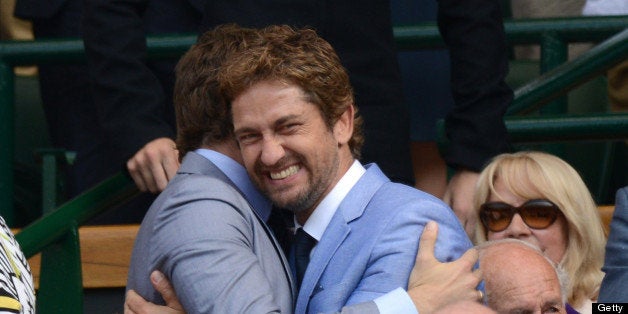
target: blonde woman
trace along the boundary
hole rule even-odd
[[[571,307],[581,313],[591,313],[591,303],[596,300],[603,275],[601,269],[604,258],[605,236],[596,206],[586,186],[577,172],[563,160],[547,153],[527,151],[496,156],[482,171],[476,187],[475,203],[481,223],[477,225],[476,243],[505,238],[516,238],[536,245],[551,259],[564,268],[569,276],[568,303]]]

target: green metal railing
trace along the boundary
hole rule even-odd
[[[552,106],[558,101],[558,110],[553,110],[555,114],[532,117],[507,117],[506,122],[512,141],[597,140],[620,139],[628,138],[628,114],[573,116],[564,116],[564,104],[560,104],[560,97],[574,87],[603,72],[620,61],[628,58],[628,16],[616,17],[605,17],[508,21],[504,24],[510,45],[540,43],[542,47],[541,76],[515,91],[515,101],[509,111],[510,116],[534,110],[541,106]],[[138,193],[130,180],[120,174],[103,182],[96,187],[62,205],[22,230],[16,237],[27,257],[42,251],[54,256],[54,263],[42,262],[42,272],[38,297],[39,313],[82,313],[82,294],[79,246],[77,228],[89,218]],[[13,221],[13,184],[14,88],[13,67],[22,65],[84,62],[83,46],[81,40],[67,40],[16,42],[0,42],[0,135],[0,213],[10,225]],[[423,24],[416,26],[395,27],[394,31],[397,44],[400,50],[412,50],[444,46],[435,24]],[[174,35],[148,38],[147,44],[150,58],[178,57],[185,52],[196,39],[193,35]],[[570,63],[565,63],[567,43],[583,41],[604,42]],[[555,53],[546,53],[550,49]]]
[[[40,267],[39,289],[37,295],[37,313],[83,313],[83,291],[81,262],[78,227],[94,216],[106,210],[131,198],[139,193],[133,182],[121,173],[104,181],[97,186],[67,202],[17,233],[16,237],[26,257],[30,257],[41,251],[42,253]]]

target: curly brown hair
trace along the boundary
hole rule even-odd
[[[262,38],[228,60],[218,73],[221,93],[230,102],[254,84],[268,80],[276,80],[299,86],[306,96],[307,101],[318,106],[330,130],[350,105],[355,107],[353,91],[347,71],[342,65],[338,56],[330,44],[319,36],[314,30],[306,28],[298,29],[285,25],[273,25],[260,30]],[[354,157],[359,160],[364,138],[362,131],[362,119],[355,108],[354,132],[349,142],[349,146]]]
[[[219,69],[227,59],[243,50],[256,38],[260,37],[259,31],[254,29],[241,27],[235,24],[225,24],[216,27],[202,34],[194,44],[179,61],[175,69],[176,80],[175,80],[173,101],[176,114],[177,132],[176,144],[182,158],[188,152],[200,147],[222,142],[233,137],[233,127],[226,101],[219,93],[217,75]]]

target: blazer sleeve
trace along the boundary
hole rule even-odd
[[[610,233],[607,241],[605,261],[604,265],[602,269],[606,274],[601,284],[598,302],[628,302],[628,294],[625,293],[628,288],[628,186],[618,190],[616,197],[615,208],[610,226]]]
[[[503,117],[513,98],[512,89],[504,82],[508,71],[508,60],[500,0],[438,0],[438,27],[450,53],[451,65],[451,86],[454,99],[454,107],[445,118],[445,128],[447,137],[450,143],[445,154],[447,164],[456,168],[463,168],[479,172],[488,160],[498,154],[509,151],[510,146]]]
[[[346,306],[342,308],[340,312],[336,313],[343,314],[379,314],[380,312],[377,306],[374,301],[368,301],[370,302],[365,302],[353,305]]]
[[[149,67],[146,58],[146,35],[143,15],[148,4],[149,0],[126,0],[120,1],[98,0],[86,0],[84,4],[83,37],[86,52],[94,98],[98,114],[106,136],[111,139],[115,149],[125,156],[131,156],[148,142],[159,137],[174,137],[174,129],[165,119],[166,106],[173,107],[167,103],[164,90],[159,80]]]
[[[155,248],[151,256],[157,266],[171,281],[182,304],[188,313],[278,313],[281,309],[275,301],[273,289],[268,280],[280,280],[279,274],[274,278],[269,278],[260,265],[260,261],[254,252],[253,246],[261,244],[255,242],[252,216],[239,209],[249,207],[244,199],[229,196],[230,190],[220,190],[221,197],[206,197],[207,193],[201,193],[202,189],[193,187],[205,182],[191,182],[178,193],[186,196],[173,196],[168,210],[163,211],[154,227],[154,236],[151,240],[151,247]]]
[[[385,227],[378,230],[378,237],[375,241],[376,244],[371,251],[368,266],[365,270],[358,285],[349,298],[346,304],[353,304],[374,299],[399,287],[407,289],[407,282],[411,271],[414,264],[420,236],[426,223],[433,220],[438,223],[439,228],[435,250],[435,257],[442,262],[449,262],[457,259],[473,246],[451,210],[443,204],[434,200],[419,200],[396,211],[394,216],[387,222]]]

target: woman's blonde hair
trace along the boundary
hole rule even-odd
[[[488,200],[491,195],[500,195],[495,190],[495,183],[498,179],[503,186],[513,194],[524,199],[547,199],[558,206],[566,219],[568,232],[568,242],[565,254],[560,263],[569,276],[571,285],[568,294],[568,302],[575,307],[579,306],[587,299],[596,299],[603,274],[601,270],[603,264],[606,237],[597,208],[588,189],[579,174],[567,163],[558,157],[541,152],[524,151],[510,154],[502,154],[496,157],[484,168],[479,177],[476,188],[474,203],[478,216],[480,206]],[[476,243],[486,242],[488,232],[482,224],[478,223],[476,233]]]

